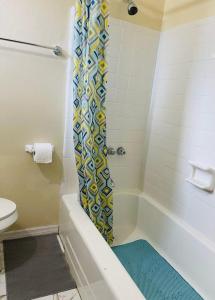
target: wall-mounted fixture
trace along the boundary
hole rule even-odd
[[[32,154],[33,156],[33,161],[36,163],[42,163],[47,164],[52,163],[52,157],[54,149],[54,147],[52,144],[48,143],[35,143],[31,145],[25,145],[25,151]]]
[[[120,146],[122,147],[118,147],[116,151],[118,155],[121,155],[122,156],[126,154],[126,149],[125,151],[124,147]]]
[[[215,188],[215,169],[208,166],[205,166],[198,163],[197,162],[189,161],[190,166],[191,164],[192,169],[192,173],[190,177],[185,180],[187,181],[198,188],[208,192],[213,192]]]
[[[107,154],[112,156],[116,154],[116,150],[112,147],[108,147],[107,150]]]
[[[107,153],[108,155],[113,156],[117,154],[117,155],[122,156],[126,154],[126,149],[125,151],[124,147],[121,146],[116,149],[110,146],[110,147],[107,148]]]
[[[0,37],[0,40],[8,42],[16,43],[25,45],[30,46],[31,46],[47,49],[52,50],[54,55],[58,56],[62,56],[63,55],[63,51],[61,47],[59,46],[52,47],[50,46],[44,45],[28,42],[21,41],[7,38]]]
[[[128,14],[131,15],[136,15],[138,11],[138,7],[137,6],[133,0],[128,0]]]

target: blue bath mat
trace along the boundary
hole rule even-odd
[[[148,242],[143,240],[139,240],[134,242],[118,246],[112,248],[114,252],[137,285],[147,300],[204,300],[179,274],[164,258],[160,256]]]

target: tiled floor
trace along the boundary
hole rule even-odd
[[[68,291],[56,294],[57,295],[52,295],[45,297],[34,299],[35,300],[81,300],[81,299],[77,290],[78,289],[75,289]]]
[[[4,264],[4,258],[3,245],[0,241],[0,300],[7,300],[6,281],[5,271]],[[77,289],[73,289],[68,291],[63,292],[53,295],[51,295],[35,299],[32,300],[81,300],[80,296]]]

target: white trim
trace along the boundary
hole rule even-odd
[[[61,249],[62,253],[65,253],[65,249],[63,243],[59,234],[58,233],[57,238],[58,242]]]
[[[59,226],[57,225],[50,225],[46,226],[36,227],[19,230],[4,232],[1,237],[2,240],[18,239],[28,237],[44,235],[51,234],[57,234]]]

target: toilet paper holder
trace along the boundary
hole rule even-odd
[[[29,144],[25,145],[25,152],[27,152],[33,154],[35,153],[34,146],[34,144]],[[51,144],[52,148],[52,153],[54,150],[54,146],[52,145]]]

